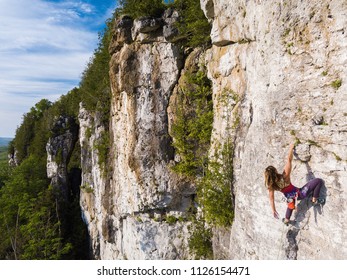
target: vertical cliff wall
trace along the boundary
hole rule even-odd
[[[114,35],[110,48],[112,56],[110,63],[110,72],[112,95],[110,129],[110,152],[108,162],[98,166],[100,156],[95,148],[95,141],[100,138],[104,129],[96,117],[81,108],[80,113],[80,137],[82,152],[83,185],[81,203],[84,217],[89,229],[93,254],[95,258],[106,259],[178,259],[187,258],[187,222],[185,222],[185,210],[191,205],[194,189],[171,171],[174,155],[168,130],[168,116],[167,109],[170,97],[177,83],[184,61],[182,49],[169,40],[176,31],[167,24],[176,15],[171,11],[166,11],[164,18],[135,20],[125,17],[117,21]]]
[[[213,137],[214,141],[221,141],[230,138],[234,141],[235,150],[234,163],[234,187],[236,199],[235,218],[231,231],[216,230],[214,246],[216,257],[243,259],[345,259],[347,255],[346,195],[347,175],[347,147],[346,143],[347,129],[346,61],[347,41],[347,2],[339,0],[325,1],[292,1],[200,0],[206,15],[213,24],[211,35],[213,46],[206,61],[210,77],[213,82],[215,119]],[[312,177],[321,178],[326,182],[321,194],[327,198],[324,207],[314,207],[306,200],[300,202],[295,215],[297,222],[287,227],[273,218],[263,178],[264,168],[271,164],[282,170],[289,145],[297,140],[301,143],[296,149],[296,155],[293,162],[292,183],[300,188]],[[281,200],[281,195],[276,193],[276,205],[283,218],[286,206]]]
[[[201,0],[201,6],[212,25],[212,47],[205,53],[180,48],[174,41],[177,31],[172,23],[177,19],[177,14],[169,9],[162,18],[135,20],[125,17],[117,21],[111,45],[110,75],[112,92],[109,147],[109,159],[103,163],[97,148],[106,130],[97,114],[80,109],[80,140],[82,159],[81,205],[84,219],[88,226],[93,256],[98,259],[183,259],[192,257],[187,250],[188,224],[185,214],[193,202],[195,186],[172,172],[171,167],[176,160],[169,133],[170,123],[174,117],[175,98],[180,78],[187,68],[205,64],[213,87],[213,123],[211,155],[219,149],[223,143],[233,143],[233,193],[235,197],[235,218],[231,228],[213,228],[213,245],[215,258],[232,259],[343,259],[347,258],[346,225],[347,146],[345,141],[347,132],[346,62],[347,58],[347,2],[340,0],[324,1]],[[289,143],[298,142],[293,163],[292,183],[300,188],[313,177],[322,178],[325,183],[321,194],[327,199],[323,207],[313,207],[308,200],[301,201],[294,216],[296,221],[288,227],[273,218],[263,177],[264,169],[270,164],[283,169]],[[276,208],[283,217],[286,207],[280,194],[276,193]]]

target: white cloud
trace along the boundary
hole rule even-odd
[[[21,123],[21,116],[42,98],[47,98],[53,101],[70,90],[79,83],[80,76],[93,52],[97,44],[96,26],[105,15],[96,12],[96,7],[82,1],[76,1],[50,2],[42,0],[0,0],[0,125],[0,136],[13,136],[16,128]]]

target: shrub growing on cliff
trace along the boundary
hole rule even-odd
[[[234,201],[232,192],[233,180],[233,145],[228,141],[223,147],[217,147],[216,152],[213,159],[209,161],[208,167],[205,174],[199,182],[198,185],[198,200],[200,204],[206,220],[209,224],[217,226],[226,227],[231,226],[234,216]]]
[[[111,58],[108,50],[112,34],[112,30],[114,18],[107,21],[107,26],[103,34],[99,36],[99,47],[95,50],[94,55],[84,71],[80,85],[80,91],[82,96],[83,106],[90,112],[95,113],[100,119],[105,129],[100,140],[94,144],[99,152],[99,163],[100,167],[104,167],[103,163],[107,163],[109,139],[109,121],[110,117],[111,95],[109,72],[109,63]]]
[[[98,162],[99,166],[103,171],[104,174],[103,175],[105,176],[108,170],[107,161],[107,159],[109,151],[110,144],[109,133],[105,131],[102,131],[100,137],[100,138],[95,141],[94,146],[98,151]]]
[[[79,88],[84,107],[89,111],[93,112],[97,111],[101,114],[101,118],[104,125],[108,127],[109,116],[110,112],[110,106],[111,94],[109,74],[109,69],[110,55],[108,50],[112,34],[113,19],[107,20],[107,26],[103,34],[99,34],[99,44],[87,66],[83,73]]]
[[[187,73],[185,77],[186,79],[186,86],[181,88],[177,103],[176,118],[172,126],[173,146],[182,159],[174,166],[174,170],[179,173],[188,176],[193,176],[201,175],[207,159],[207,154],[210,144],[213,119],[213,109],[211,83],[203,70],[196,73]]]
[[[175,9],[177,9],[180,15],[180,19],[177,25],[179,30],[180,34],[184,36],[186,40],[186,45],[192,47],[205,46],[209,46],[211,42],[210,38],[211,26],[204,14],[201,8],[200,4],[200,0],[175,0],[173,5]]]
[[[340,88],[342,84],[342,80],[340,79],[336,79],[338,80],[334,80],[331,84],[332,87],[336,90]]]
[[[189,230],[192,232],[188,241],[189,251],[194,254],[195,259],[213,259],[212,236],[212,231],[210,227],[208,227],[203,219],[196,219],[194,218],[191,225],[190,224]]]

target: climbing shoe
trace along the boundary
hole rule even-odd
[[[317,198],[317,199],[314,203],[312,200],[312,203],[314,206],[319,205],[324,205],[325,203],[325,198]]]
[[[287,226],[289,226],[289,221],[284,218],[282,218],[282,222]]]

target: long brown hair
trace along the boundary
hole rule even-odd
[[[265,170],[264,174],[265,180],[265,184],[269,190],[274,190],[279,191],[283,188],[284,184],[283,175],[278,173],[276,168],[272,166],[268,166]]]

